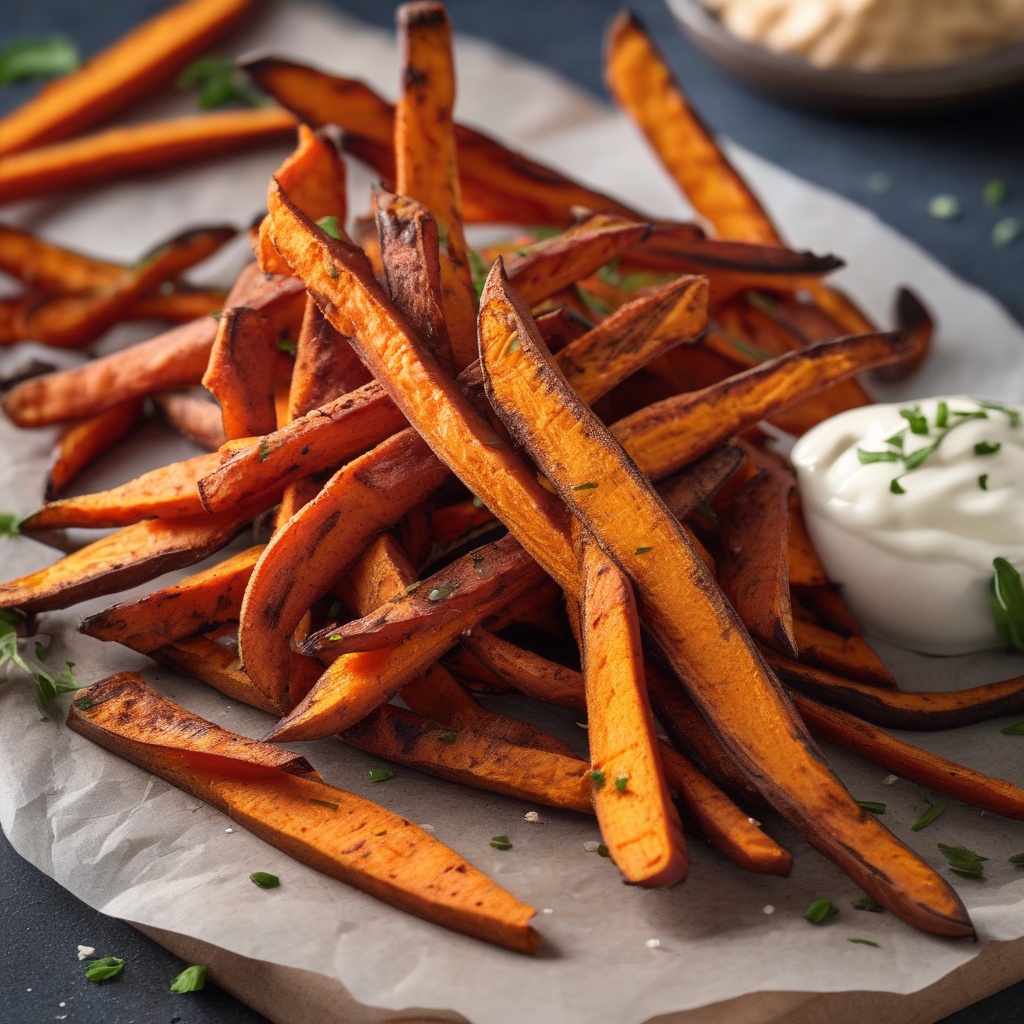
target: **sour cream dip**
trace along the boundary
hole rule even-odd
[[[1001,646],[991,614],[989,590],[995,557],[1005,557],[1018,571],[1024,570],[1024,413],[1021,408],[960,395],[894,404],[876,404],[844,412],[821,423],[798,440],[792,454],[808,529],[830,579],[841,586],[844,600],[868,633],[927,654],[960,654]]]

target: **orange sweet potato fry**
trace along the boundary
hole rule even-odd
[[[0,203],[8,203],[194,161],[251,146],[288,138],[295,132],[295,118],[282,108],[262,107],[183,117],[172,120],[136,124],[4,156],[0,172]]]
[[[35,291],[44,293],[77,292],[113,284],[126,270],[122,265],[97,259],[53,244],[27,231],[7,225],[0,225],[0,270],[25,284]]]
[[[154,393],[151,398],[159,416],[169,427],[208,451],[216,450],[227,442],[220,410],[216,404],[199,395],[183,391],[166,391]]]
[[[106,117],[172,76],[193,57],[200,54],[242,17],[251,5],[251,0],[185,0],[139,26],[92,59],[77,71],[50,84],[34,99],[0,121],[0,155],[16,152],[77,133]]]
[[[812,843],[881,903],[922,930],[950,936],[974,934],[966,910],[947,882],[862,810],[822,760],[779,686],[676,523],[616,441],[559,378],[544,357],[526,307],[502,282],[498,267],[485,286],[484,301],[505,309],[509,328],[504,338],[480,336],[489,397],[511,434],[528,448],[569,508],[634,580],[647,624],[672,665],[729,750],[767,798]],[[513,330],[519,345],[508,342]]]
[[[54,500],[80,472],[132,431],[142,418],[142,402],[137,398],[114,406],[103,412],[79,421],[62,430],[55,443],[47,473],[44,496],[48,502]]]
[[[272,432],[277,426],[274,399],[274,367],[277,350],[277,332],[267,317],[250,307],[236,306],[223,312],[220,317],[216,336],[202,383],[214,395],[221,407],[225,434],[230,439],[256,436]]]
[[[296,755],[245,739],[195,717],[146,689],[139,678],[126,673],[91,688],[72,703],[69,727],[218,808],[248,830],[302,862],[413,914],[520,952],[535,952],[540,940],[527,923],[534,913],[417,826],[369,801],[323,783],[314,774],[295,774],[274,765],[274,759],[293,765]]]
[[[855,634],[844,635],[805,619],[794,617],[794,633],[799,654],[798,660],[856,680],[889,689],[896,689],[896,681],[879,657],[862,637]]]
[[[584,584],[581,616],[581,636],[595,811],[608,852],[628,883],[661,888],[683,880],[688,869],[685,839],[664,776],[644,679],[639,623],[631,586],[622,572],[583,530],[578,540]]]
[[[143,653],[199,633],[204,633],[238,618],[245,586],[263,546],[257,545],[230,557],[210,568],[186,578],[173,585],[129,602],[115,605],[86,617],[79,626],[80,632],[107,641],[115,641]]]

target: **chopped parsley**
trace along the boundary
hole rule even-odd
[[[67,661],[65,668],[54,674],[28,661],[19,648],[19,640],[17,626],[18,616],[10,610],[0,608],[0,667],[12,665],[32,681],[34,695],[40,711],[45,713],[48,705],[56,696],[75,691],[81,688],[74,678],[74,662]],[[40,652],[46,650],[41,644],[36,643],[36,655],[41,661]]]
[[[821,898],[813,902],[802,915],[804,919],[813,924],[819,925],[825,922],[839,913],[838,909],[828,898]]]
[[[81,63],[79,53],[74,43],[64,35],[53,34],[47,36],[16,41],[0,52],[0,86],[6,86],[21,80],[33,78],[52,78],[67,74],[77,69]]]
[[[341,238],[341,235],[337,216],[325,216],[316,221],[317,226],[322,230],[330,237],[337,240]]]
[[[629,775],[618,775],[615,780],[615,788],[620,793],[625,793],[628,787],[629,779]]]
[[[427,596],[428,601],[433,602],[438,602],[443,600],[450,596],[458,588],[453,585],[443,585],[431,589]]]
[[[572,490],[578,492],[597,488],[598,484],[594,482],[585,482],[577,485],[572,485]]]
[[[229,105],[256,107],[266,105],[270,98],[254,85],[245,73],[229,61],[210,57],[201,57],[191,64],[175,79],[175,88],[181,91],[195,90],[198,94],[196,102],[199,109],[212,109]]]
[[[637,555],[646,554],[652,550],[652,546],[643,546],[635,549],[634,554]]]
[[[456,743],[458,736],[458,731],[445,731],[438,734],[438,738],[442,741],[448,743]]]
[[[85,976],[87,980],[98,983],[106,981],[120,974],[124,967],[124,959],[116,957],[105,957],[85,962]]]
[[[944,799],[931,804],[928,808],[911,827],[912,831],[918,831],[922,830],[934,821],[946,810],[948,803]]]
[[[875,913],[881,913],[885,910],[878,902],[868,895],[864,895],[856,900],[851,901],[851,906],[857,910]]]
[[[886,804],[878,802],[857,800],[857,803],[861,808],[873,814],[880,815],[886,813]]]
[[[368,776],[370,783],[376,783],[386,781],[394,777],[394,772],[384,768],[377,767],[369,769]]]
[[[495,849],[501,851],[506,851],[512,849],[513,845],[510,841],[508,835],[498,835],[491,838],[490,842],[490,846]]]
[[[174,978],[170,986],[170,991],[177,993],[186,993],[203,990],[207,972],[206,966],[193,965],[188,967]]]
[[[266,872],[258,871],[250,874],[249,878],[255,885],[261,888],[266,889],[276,888],[280,886],[280,880],[278,876]]]
[[[594,790],[599,790],[604,787],[606,780],[605,773],[601,770],[594,769],[590,772],[590,776]]]
[[[1024,853],[1020,853],[1012,856],[1008,858],[1008,861],[1016,865],[1024,865]]]
[[[983,875],[983,863],[988,859],[963,846],[955,846],[939,843],[938,848],[948,862],[951,871],[962,877],[972,879],[981,879]]]
[[[270,445],[266,442],[261,442],[258,455],[258,461],[261,462],[265,461],[271,454],[272,450]]]
[[[851,943],[865,945],[877,948],[880,948],[878,943],[872,940],[860,937],[850,937],[846,940]]]

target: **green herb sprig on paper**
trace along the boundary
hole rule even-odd
[[[0,609],[0,668],[12,665],[32,680],[35,698],[40,711],[45,713],[48,705],[52,699],[61,694],[75,691],[81,688],[73,676],[74,663],[69,661],[65,668],[54,674],[26,659],[19,648],[18,619],[15,613],[5,609]],[[41,661],[45,658],[46,648],[42,644],[36,643],[36,658]]]
[[[99,983],[109,980],[122,972],[125,964],[124,959],[116,957],[103,957],[103,958],[85,961],[85,976],[88,981]]]
[[[196,103],[199,109],[212,109],[232,104],[251,107],[263,106],[269,103],[269,97],[254,85],[245,73],[229,61],[203,56],[184,69],[175,82],[175,87],[180,91],[196,90],[198,94]]]
[[[193,965],[188,967],[174,978],[170,986],[170,991],[177,993],[187,993],[201,990],[204,988],[207,971],[205,966]]]
[[[987,858],[963,846],[953,846],[940,843],[938,848],[948,862],[950,870],[961,877],[972,879],[979,879],[983,878],[984,864]]]
[[[883,441],[887,448],[880,450],[857,448],[857,456],[862,465],[880,462],[889,462],[903,465],[903,472],[890,481],[890,492],[901,495],[906,491],[900,482],[903,477],[922,466],[951,432],[969,421],[989,419],[991,411],[1001,413],[1008,418],[1011,427],[1018,428],[1021,418],[1020,411],[994,402],[978,401],[976,410],[968,411],[950,410],[947,402],[940,401],[937,405],[934,423],[930,423],[919,405],[900,409],[900,414],[909,425]],[[996,453],[1000,447],[998,443],[984,441],[974,446],[974,456],[983,457]],[[930,444],[906,452],[907,433],[914,435],[933,438]]]

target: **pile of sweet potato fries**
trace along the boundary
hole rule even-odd
[[[38,572],[0,585],[0,606],[33,615],[125,589],[205,560],[256,524],[261,542],[148,595],[87,617],[82,632],[129,647],[279,717],[270,740],[331,737],[446,779],[596,816],[605,845],[626,882],[653,887],[681,882],[688,869],[683,823],[743,869],[786,875],[792,860],[741,807],[768,804],[878,902],[919,929],[948,937],[974,934],[954,889],[847,794],[811,736],[847,747],[903,777],[1001,814],[1024,818],[1024,791],[918,749],[876,727],[940,728],[1024,708],[1024,678],[946,694],[901,693],[830,585],[804,530],[791,470],[766,442],[765,423],[797,435],[827,416],[871,400],[855,376],[873,370],[906,374],[926,355],[933,325],[909,291],[898,302],[899,331],[880,332],[825,277],[840,261],[790,249],[691,108],[640,24],[622,15],[608,34],[607,84],[710,229],[650,217],[453,121],[455,84],[449,23],[440,3],[407,3],[397,17],[405,60],[395,105],[358,82],[273,57],[247,63],[244,71],[279,104],[62,140],[113,111],[119,99],[160,84],[246,12],[244,0],[187,0],[0,123],[1,202],[193,158],[297,127],[296,149],[270,179],[267,214],[250,234],[255,259],[225,296],[180,285],[178,276],[232,235],[225,227],[192,228],[129,268],[60,249],[23,231],[0,230],[0,268],[24,281],[25,293],[2,303],[2,341],[84,347],[122,320],[159,316],[179,325],[138,345],[9,386],[2,408],[20,428],[63,424],[41,509],[21,524],[25,534],[49,537],[69,528],[117,528]],[[531,911],[420,829],[385,809],[325,784],[304,758],[201,721],[123,672],[73,698],[69,726],[206,800],[296,858],[428,919],[517,950],[537,949]],[[99,493],[60,498],[79,471],[133,429],[148,403],[208,451]],[[589,761],[534,724],[485,708],[473,694],[510,690],[586,713]],[[385,184],[350,230],[342,150],[371,166]],[[511,224],[507,243],[472,249],[466,228]]]

